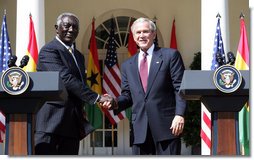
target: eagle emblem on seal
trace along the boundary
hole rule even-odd
[[[21,74],[18,72],[13,72],[8,75],[9,81],[9,87],[12,87],[13,90],[17,90],[21,88],[24,84],[24,82],[22,80],[22,74]]]
[[[236,81],[236,79],[234,77],[235,73],[230,70],[225,70],[220,73],[221,77],[220,82],[221,85],[225,85],[226,89],[227,88],[233,87]]]

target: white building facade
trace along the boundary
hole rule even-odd
[[[126,1],[112,0],[103,1],[99,0],[88,1],[80,0],[4,0],[0,0],[0,17],[1,19],[6,8],[7,16],[8,29],[13,53],[20,58],[25,54],[28,42],[29,12],[33,15],[35,30],[37,38],[38,50],[46,43],[53,39],[55,35],[54,25],[55,25],[57,16],[63,12],[71,12],[77,15],[80,21],[80,32],[76,42],[76,46],[85,56],[87,61],[89,50],[89,42],[91,34],[91,28],[92,18],[96,19],[95,23],[98,52],[102,67],[106,52],[106,45],[108,38],[107,33],[109,29],[108,21],[113,17],[116,23],[116,31],[119,36],[117,50],[118,58],[120,65],[128,56],[127,43],[127,38],[129,30],[129,25],[132,20],[141,17],[147,17],[156,20],[156,24],[158,28],[158,42],[160,47],[169,47],[173,19],[175,19],[177,44],[179,50],[183,58],[186,69],[188,69],[194,57],[194,53],[202,52],[202,69],[209,71],[212,59],[212,50],[216,24],[217,22],[216,16],[218,12],[221,16],[221,24],[225,53],[231,51],[236,54],[239,39],[240,29],[240,22],[239,17],[241,12],[245,14],[245,20],[247,32],[249,36],[251,54],[253,51],[253,32],[249,29],[254,27],[253,22],[254,17],[253,12],[253,0],[214,0],[210,1],[204,0],[161,0],[157,1],[151,0],[130,0]],[[103,127],[95,131],[95,140],[89,136],[80,142],[80,155],[131,155],[131,149],[130,125],[128,119],[124,119],[112,128],[106,117],[103,117]],[[183,149],[182,153],[186,155],[191,154],[189,150],[183,145]],[[0,145],[0,154],[3,149],[3,145]],[[94,148],[91,142],[94,140]]]

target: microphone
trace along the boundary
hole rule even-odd
[[[29,56],[27,55],[26,55],[21,59],[20,64],[20,66],[18,67],[22,68],[28,64],[29,60]]]
[[[232,52],[228,52],[227,55],[228,60],[227,64],[234,65],[235,61],[235,57],[233,53]]]
[[[223,59],[221,54],[219,53],[221,52],[217,52],[216,55],[216,60],[219,65],[220,66],[224,65]]]
[[[14,56],[11,56],[9,60],[7,62],[9,68],[17,65],[15,64],[17,60],[17,56],[13,55]]]

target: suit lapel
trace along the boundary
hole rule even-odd
[[[65,54],[61,54],[61,56],[63,59],[63,60],[67,62],[66,65],[67,63],[70,68],[77,66],[75,64],[75,62],[71,54],[67,48],[56,39],[54,39],[55,43],[57,43],[58,48],[63,51],[60,52]]]
[[[149,73],[148,82],[146,95],[148,95],[148,93],[149,93],[152,86],[155,80],[157,74],[163,62],[163,59],[160,57],[162,57],[161,52],[158,51],[158,48],[155,48],[153,53],[152,60],[151,60]]]
[[[81,61],[81,57],[78,56],[76,49],[74,49],[73,56],[75,57],[77,64],[74,62],[76,67],[77,67],[79,72],[80,72],[81,79],[83,79],[83,78],[85,71],[83,65]]]
[[[65,50],[66,55],[65,53],[64,56],[67,60],[68,62],[69,60],[70,66],[69,67],[75,70],[74,68],[77,68],[77,66],[74,59],[73,58],[71,54],[68,49],[64,48]],[[75,52],[74,50],[73,52]]]
[[[55,42],[60,44],[58,44],[60,50],[61,50],[65,51],[63,53],[65,54],[61,54],[62,58],[66,65],[68,65],[68,66],[74,74],[75,73],[78,77],[82,78],[79,72],[76,71],[78,71],[77,66],[71,54],[67,48],[63,45],[56,39],[55,38]],[[78,57],[76,57],[77,62],[80,67],[80,62]],[[76,50],[75,48],[73,52],[74,52],[75,54]],[[83,74],[82,76],[84,76]],[[82,72],[81,73],[82,75]]]

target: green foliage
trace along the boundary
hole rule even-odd
[[[190,65],[190,69],[193,70],[201,70],[201,52],[196,52],[198,53],[194,53],[194,56],[193,61]]]
[[[185,125],[184,130],[182,134],[182,137],[186,145],[186,147],[191,146],[200,146],[201,144],[200,132],[201,128],[201,102],[198,100],[190,100],[188,101],[187,102],[187,110],[185,116]],[[201,52],[199,52],[194,54],[193,62],[191,63],[190,68],[192,70],[200,70],[201,68]]]

